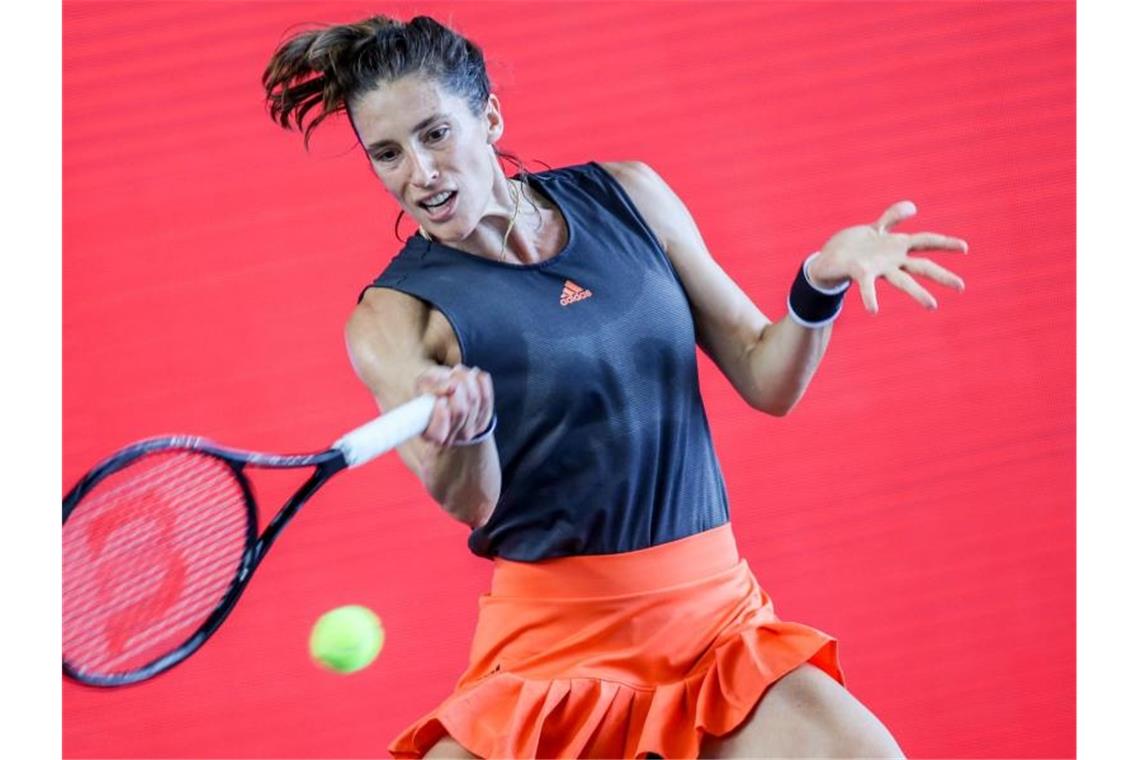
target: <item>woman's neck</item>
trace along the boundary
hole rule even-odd
[[[446,245],[483,258],[515,264],[534,264],[551,257],[557,252],[561,235],[548,235],[552,231],[557,232],[556,211],[546,200],[533,191],[522,181],[513,181],[506,177],[501,168],[497,166],[489,208],[470,235],[458,241],[440,240]]]

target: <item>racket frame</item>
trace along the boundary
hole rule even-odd
[[[84,497],[103,480],[145,456],[161,453],[187,452],[212,456],[228,465],[241,488],[246,508],[246,526],[245,546],[236,572],[220,602],[194,633],[176,649],[130,671],[112,674],[89,673],[62,661],[62,675],[81,684],[98,687],[120,687],[148,680],[171,668],[196,652],[225,621],[244,591],[257,567],[282,530],[311,496],[332,476],[350,465],[338,447],[314,454],[277,455],[246,451],[222,446],[202,437],[178,435],[146,439],[124,448],[100,462],[78,481],[63,499],[63,525]],[[285,503],[260,533],[258,508],[252,487],[245,473],[247,465],[270,469],[292,469],[312,466],[316,469]]]

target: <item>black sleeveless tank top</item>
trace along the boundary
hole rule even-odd
[[[492,377],[498,423],[495,435],[502,471],[501,495],[489,522],[469,534],[469,548],[478,555],[526,562],[568,555],[619,553],[645,548],[717,527],[729,519],[727,498],[699,390],[694,327],[689,302],[673,265],[622,187],[596,162],[525,175],[526,182],[559,208],[570,230],[565,248],[552,258],[531,266],[496,262],[414,235],[370,287],[389,287],[427,301],[447,318],[458,339],[463,364],[486,370]]]

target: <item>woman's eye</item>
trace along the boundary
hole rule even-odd
[[[393,161],[396,155],[394,151],[385,151],[381,153],[374,155],[374,159],[378,161],[385,162]]]
[[[433,142],[441,140],[446,136],[450,129],[446,127],[440,127],[433,130],[428,133],[428,139]]]

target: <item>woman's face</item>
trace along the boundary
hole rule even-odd
[[[473,115],[464,100],[442,88],[435,80],[418,76],[410,76],[388,83],[352,102],[351,116],[378,178],[401,205],[434,238],[457,241],[466,238],[495,204],[491,193],[497,165],[492,145],[502,133],[502,125],[497,98],[492,95],[482,116]]]

